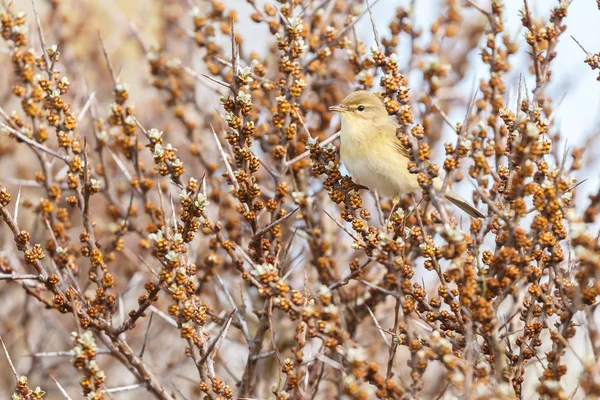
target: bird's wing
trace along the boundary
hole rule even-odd
[[[410,159],[411,153],[410,155],[410,150],[405,147],[397,138],[394,138],[394,139],[393,143],[395,148],[400,155],[405,158]],[[424,160],[422,161],[426,167],[428,167],[432,164],[430,160]]]
[[[406,158],[410,158],[410,150],[404,147],[396,135],[399,125],[391,118],[386,118],[384,119],[380,119],[375,122],[376,128],[376,132],[380,132],[382,134],[390,141],[391,141],[394,147],[402,157]]]
[[[393,143],[395,148],[400,154],[401,155],[406,158],[410,158],[410,152],[397,138],[393,138],[395,139]]]
[[[377,126],[377,131],[385,134],[385,136],[391,140],[394,147],[402,158],[410,159],[411,154],[411,150],[405,147],[400,141],[396,135],[397,130],[399,126],[394,120],[390,118],[386,118],[378,121]],[[425,167],[429,167],[431,165],[431,161],[424,160]]]

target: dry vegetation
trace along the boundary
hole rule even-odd
[[[339,0],[270,2],[162,1],[155,9],[154,46],[146,27],[138,28],[122,15],[112,16],[101,30],[117,40],[103,41],[88,22],[97,10],[85,2],[37,0],[37,13],[24,14],[6,0],[1,10],[0,99],[0,209],[2,216],[0,271],[1,334],[6,344],[0,395],[16,399],[85,398],[193,399],[266,398],[289,399],[533,398],[600,397],[600,338],[594,318],[600,286],[600,248],[595,220],[600,209],[600,193],[576,200],[577,172],[582,166],[584,148],[565,149],[553,120],[559,103],[547,94],[559,39],[564,41],[569,0],[546,2],[550,18],[535,16],[525,0],[521,13],[524,36],[510,37],[503,26],[506,11],[501,1],[444,1],[431,26],[417,27],[409,5],[390,10],[390,26],[373,26],[376,47],[368,48],[356,38],[355,22],[369,19],[369,4]],[[424,193],[405,197],[396,210],[389,199],[377,199],[341,172],[335,134],[340,126],[328,109],[357,87],[380,93],[391,116],[399,121],[398,136],[413,152],[411,171],[418,175]],[[487,218],[474,221],[443,203],[430,189],[431,178],[438,175],[461,186]],[[488,71],[471,94],[452,90],[465,79],[474,53]],[[515,53],[525,48],[532,87],[507,79]],[[139,82],[131,86],[120,78],[122,68],[136,71]],[[580,58],[597,70],[600,55],[585,52]],[[424,162],[433,158],[431,152],[446,153],[440,166]],[[587,353],[573,351],[574,341],[586,341]],[[452,137],[443,145],[441,132],[450,125]],[[464,121],[451,121],[452,110],[462,110]],[[409,53],[395,55],[398,43],[408,44]],[[114,53],[124,40],[127,54]],[[249,53],[248,43],[263,50]]]

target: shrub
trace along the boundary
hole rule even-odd
[[[558,41],[563,40],[569,1],[556,1],[547,20],[534,18],[526,0],[521,15],[524,37],[513,41],[503,26],[506,11],[500,0],[487,5],[446,0],[426,33],[416,25],[413,8],[400,5],[387,27],[375,25],[368,3],[337,1],[232,4],[202,0],[197,7],[169,0],[159,5],[141,31],[109,5],[106,18],[117,33],[103,41],[85,21],[96,17],[93,1],[73,7],[51,0],[43,13],[24,14],[7,3],[0,13],[5,52],[0,61],[4,82],[12,91],[0,97],[2,173],[0,195],[3,229],[0,271],[4,339],[10,338],[12,372],[3,378],[15,398],[42,399],[44,390],[29,388],[28,379],[65,398],[81,392],[89,399],[109,398],[127,390],[127,398],[355,398],[531,398],[535,392],[544,398],[592,397],[600,395],[597,377],[598,332],[594,317],[599,289],[600,251],[595,221],[600,205],[600,192],[576,203],[576,173],[582,166],[584,147],[563,152],[554,118],[558,105],[548,92]],[[425,190],[398,202],[375,196],[340,170],[336,131],[340,126],[328,109],[357,87],[379,93],[391,117],[399,121],[398,137],[412,152],[410,166]],[[470,198],[488,217],[473,220],[446,205],[427,185],[437,175],[451,183],[470,180]],[[534,88],[518,82],[517,106],[508,101],[509,74],[518,48],[525,49]],[[486,70],[474,94],[455,90],[479,64]],[[375,46],[368,48],[357,38],[355,23],[371,18]],[[590,354],[576,354],[571,343],[590,340]],[[117,40],[136,40],[121,55],[113,55]],[[121,67],[134,71],[132,86],[120,79]],[[585,63],[597,70],[599,55],[586,52]],[[450,126],[451,140],[441,144],[444,126]],[[431,153],[444,150],[441,170]],[[398,46],[406,44],[407,54],[395,55]],[[465,116],[459,123],[450,118],[458,111]],[[159,45],[149,45],[152,34]]]

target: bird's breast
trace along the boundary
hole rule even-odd
[[[397,151],[394,145],[393,139],[382,136],[375,132],[371,135],[367,135],[342,129],[341,136],[341,147],[340,152],[341,160],[354,179],[359,183],[377,191],[387,197],[391,197],[416,190],[418,186],[415,175],[408,173],[408,160]]]

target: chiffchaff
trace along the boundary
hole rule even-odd
[[[352,176],[362,184],[377,191],[387,197],[394,197],[414,192],[420,189],[417,179],[417,175],[410,173],[408,169],[409,157],[409,150],[404,147],[396,136],[398,125],[390,118],[382,101],[372,93],[365,91],[356,91],[345,98],[339,106],[335,106],[328,108],[340,114],[342,126],[341,133],[341,160]],[[444,197],[471,216],[477,218],[484,218],[483,214],[466,200],[448,187]],[[439,178],[434,178],[432,187],[438,192],[442,191],[443,183]]]

